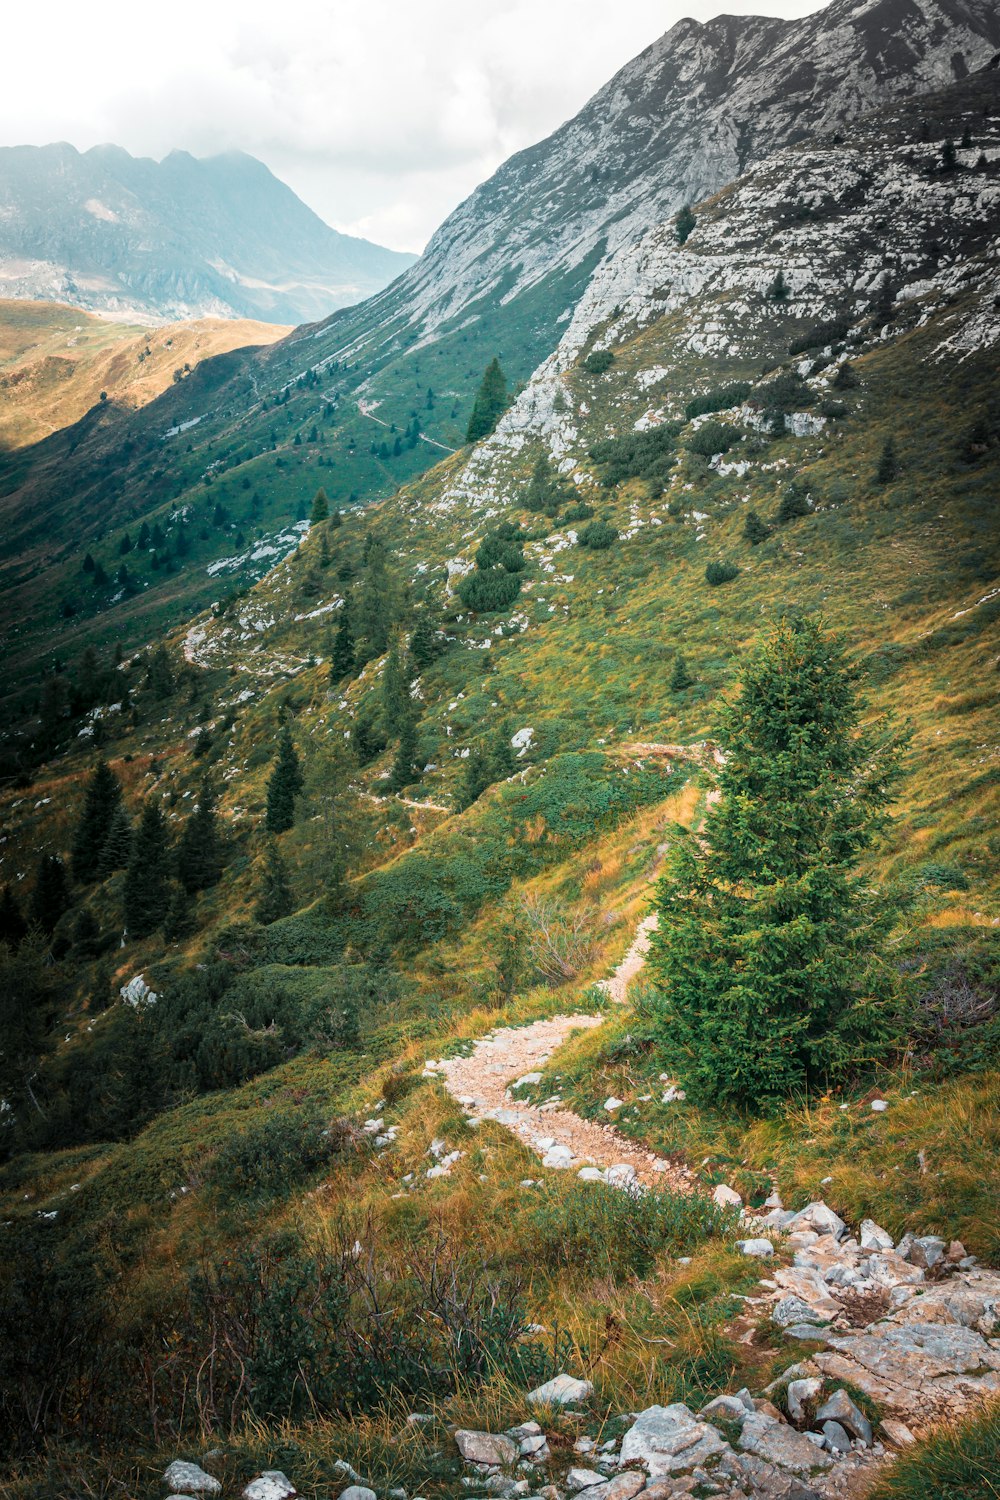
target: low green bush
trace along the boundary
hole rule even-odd
[[[728,409],[739,405],[750,396],[753,388],[750,382],[735,382],[722,386],[713,388],[689,401],[685,408],[685,416],[689,419],[705,414]]]
[[[728,452],[741,438],[741,434],[731,426],[717,422],[707,422],[695,430],[688,439],[686,445],[689,452],[708,458]]]
[[[722,585],[736,578],[740,570],[736,564],[726,561],[711,561],[706,565],[705,574],[706,581],[709,585],[714,587]]]
[[[614,354],[608,350],[595,350],[587,356],[583,363],[583,368],[588,374],[599,375],[605,373],[614,362]]]
[[[344,1158],[357,1149],[358,1137],[347,1120],[327,1122],[309,1110],[270,1107],[230,1137],[221,1146],[206,1168],[205,1183],[220,1203],[230,1207],[287,1197],[322,1168],[327,1168],[336,1160]]]
[[[654,483],[663,483],[674,462],[676,454],[676,440],[681,424],[669,422],[642,432],[633,431],[619,438],[607,439],[595,444],[589,451],[589,456],[602,470],[602,483],[609,488],[631,478],[641,478]]]

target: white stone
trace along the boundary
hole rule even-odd
[[[604,1101],[604,1109],[609,1112],[613,1112],[622,1107],[625,1101],[613,1095]]]
[[[862,1219],[860,1227],[860,1244],[862,1249],[873,1250],[893,1250],[893,1238],[883,1229],[871,1219]]]
[[[731,1188],[724,1184],[718,1184],[712,1194],[714,1203],[720,1207],[739,1206],[743,1203],[742,1197]]]
[[[593,1386],[591,1382],[573,1377],[566,1373],[562,1373],[528,1393],[527,1400],[532,1405],[572,1405],[587,1399],[593,1393]]]
[[[297,1493],[296,1488],[282,1471],[264,1471],[259,1477],[249,1482],[242,1491],[243,1500],[291,1500]]]
[[[174,1460],[168,1467],[163,1477],[168,1488],[180,1494],[189,1495],[217,1495],[221,1493],[222,1486],[219,1480],[208,1474],[197,1464],[181,1460]]]
[[[888,1109],[888,1102],[882,1099],[876,1099],[871,1102],[871,1111],[882,1113]]]
[[[768,1258],[774,1255],[774,1247],[770,1240],[762,1238],[741,1240],[736,1242],[736,1249],[746,1256],[757,1258]]]

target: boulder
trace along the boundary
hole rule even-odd
[[[562,1373],[527,1394],[527,1402],[537,1405],[571,1405],[585,1400],[593,1393],[593,1386],[591,1382],[572,1377],[566,1373]]]
[[[930,1269],[936,1265],[944,1258],[948,1246],[942,1238],[935,1236],[923,1236],[914,1238],[909,1249],[908,1259],[912,1265],[925,1269]]]
[[[242,1491],[243,1500],[291,1500],[297,1493],[296,1488],[282,1471],[264,1471],[259,1477],[249,1482]]]
[[[641,1471],[631,1470],[618,1475],[598,1486],[590,1487],[583,1492],[582,1500],[633,1500],[644,1488],[646,1481],[645,1476]]]
[[[634,1167],[629,1164],[614,1164],[608,1167],[604,1175],[605,1182],[610,1186],[625,1187],[634,1183],[636,1179],[636,1172]]]
[[[462,1429],[455,1431],[455,1440],[461,1455],[467,1462],[481,1464],[492,1467],[503,1467],[512,1465],[519,1456],[518,1445],[507,1436]],[[367,1497],[351,1495],[349,1500],[367,1500]]]
[[[738,1440],[739,1447],[773,1464],[798,1474],[808,1474],[819,1468],[828,1467],[832,1460],[804,1436],[785,1423],[759,1412],[748,1416],[742,1427]]]
[[[573,1493],[589,1490],[596,1486],[602,1486],[605,1482],[605,1476],[593,1470],[575,1467],[568,1471],[565,1481],[566,1488]]]
[[[811,1203],[795,1214],[790,1222],[792,1230],[812,1230],[820,1235],[831,1234],[838,1241],[846,1232],[847,1226],[843,1220],[820,1199]]]
[[[339,1500],[376,1500],[375,1492],[366,1486],[354,1484],[344,1489],[340,1495]]]
[[[519,1441],[519,1453],[522,1458],[528,1458],[534,1461],[541,1461],[549,1456],[549,1450],[545,1433],[524,1435]]]
[[[862,1249],[873,1250],[892,1250],[894,1243],[891,1236],[871,1219],[863,1219],[860,1226],[860,1244]]]
[[[724,1184],[718,1184],[713,1191],[713,1202],[719,1207],[737,1207],[743,1204],[742,1197],[731,1188]]]
[[[770,1240],[762,1238],[755,1238],[736,1241],[736,1249],[745,1256],[764,1259],[772,1257],[775,1250]]]
[[[843,1389],[834,1392],[817,1411],[817,1421],[821,1423],[829,1421],[837,1422],[853,1436],[861,1441],[867,1446],[871,1446],[873,1438],[872,1425]]]
[[[686,1405],[675,1403],[667,1407],[653,1406],[640,1413],[621,1441],[621,1462],[623,1466],[633,1462],[641,1463],[652,1479],[690,1468],[727,1449],[728,1445],[714,1428],[696,1418]]]
[[[808,1415],[807,1408],[815,1406],[824,1386],[822,1380],[815,1377],[807,1377],[790,1381],[786,1391],[786,1398],[789,1417],[797,1425],[802,1423]]]
[[[847,1432],[838,1422],[832,1420],[822,1423],[822,1434],[829,1451],[840,1454],[845,1454],[851,1451],[851,1439]]]
[[[723,1394],[710,1401],[698,1414],[700,1419],[711,1423],[720,1417],[726,1420],[740,1421],[745,1420],[749,1410],[740,1397]]]
[[[811,1305],[801,1297],[795,1294],[787,1294],[779,1299],[773,1306],[771,1314],[772,1321],[779,1327],[786,1328],[796,1324],[810,1324],[821,1320],[822,1315],[816,1313]]]
[[[881,1431],[886,1440],[892,1445],[898,1448],[906,1448],[916,1443],[916,1438],[907,1425],[898,1419],[890,1418],[882,1418],[880,1425]]]
[[[184,1495],[221,1495],[222,1486],[219,1480],[208,1474],[197,1464],[181,1460],[174,1460],[168,1467],[163,1476],[165,1483],[172,1492]]]

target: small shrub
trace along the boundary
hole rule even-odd
[[[739,405],[749,397],[753,388],[749,382],[734,382],[724,386],[713,388],[689,401],[685,408],[685,415],[689,420],[701,415],[732,408]]]
[[[977,1412],[955,1427],[934,1433],[900,1456],[876,1484],[870,1500],[959,1500],[995,1500],[998,1492],[996,1478],[1000,1468],[1000,1403],[995,1403],[986,1410]]]
[[[594,375],[600,375],[606,372],[614,362],[614,354],[608,350],[595,350],[586,357],[582,366],[586,373]]]
[[[713,561],[707,564],[705,571],[706,582],[713,587],[722,585],[736,578],[740,570],[736,564],[728,561]]]
[[[875,474],[875,482],[882,486],[892,483],[898,476],[900,467],[894,439],[891,435],[884,443]]]
[[[206,1170],[205,1180],[221,1203],[234,1206],[243,1201],[286,1197],[317,1171],[356,1148],[357,1136],[348,1121],[340,1120],[326,1124],[313,1113],[295,1109],[292,1113],[270,1112],[230,1136],[220,1148]]]
[[[850,325],[849,318],[837,318],[818,323],[790,343],[788,352],[790,356],[795,356],[806,351],[831,345],[843,339],[848,332]]]
[[[584,501],[580,501],[569,507],[564,514],[562,519],[563,525],[588,520],[593,517],[595,513],[594,508]]]
[[[790,295],[791,290],[785,278],[783,271],[780,268],[767,290],[766,296],[770,300],[778,302],[785,302]]]
[[[676,423],[666,423],[643,432],[631,432],[619,438],[607,439],[597,443],[589,450],[589,457],[603,469],[602,483],[609,488],[631,478],[641,478],[660,485],[664,482],[675,459],[676,439],[681,427]]]
[[[844,361],[839,367],[832,383],[833,388],[841,390],[855,388],[859,383],[858,377],[852,365],[848,361]]]
[[[695,430],[688,438],[686,445],[689,452],[709,458],[719,454],[724,454],[736,443],[741,440],[741,434],[733,427],[717,422],[707,422]]]
[[[618,538],[619,532],[605,519],[600,519],[589,524],[578,534],[578,544],[592,550],[608,550]]]
[[[797,518],[810,514],[810,507],[807,492],[794,480],[789,483],[782,495],[777,516],[779,524],[784,525]]]
[[[756,511],[747,511],[744,522],[743,531],[744,538],[753,546],[761,544],[770,537],[770,529]]]
[[[690,205],[684,205],[676,216],[674,221],[675,235],[678,244],[684,245],[696,226],[697,221]]]

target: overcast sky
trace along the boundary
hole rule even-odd
[[[485,0],[169,0],[102,0],[96,7],[71,0],[23,2],[4,6],[0,145],[69,141],[81,150],[106,140],[157,159],[176,146],[200,156],[235,147],[260,157],[331,225],[400,249],[419,250],[447,213],[511,153],[543,137],[577,110],[617,69],[685,15],[705,19],[722,12],[797,16],[819,8],[819,0]]]

